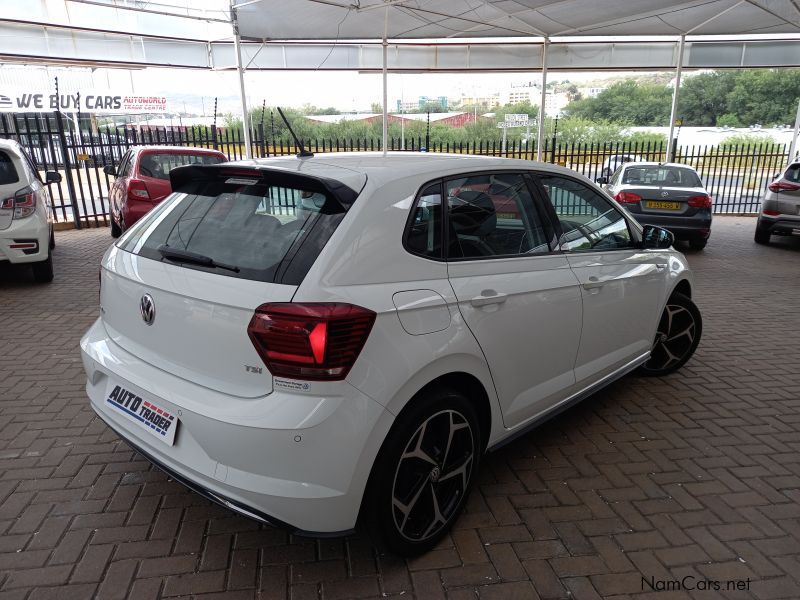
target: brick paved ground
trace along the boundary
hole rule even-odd
[[[602,598],[800,598],[800,239],[760,248],[752,243],[753,219],[718,218],[707,250],[688,255],[697,276],[696,298],[705,318],[705,334],[695,358],[679,373],[662,380],[629,377],[488,458],[467,512],[437,550],[411,562],[377,554],[364,537],[318,541],[296,538],[236,516],[184,489],[140,458],[94,417],[85,397],[77,341],[96,315],[98,258],[109,241],[108,230],[57,233],[56,280],[46,287],[33,284],[26,270],[0,270],[0,598],[146,598],[186,596],[205,598],[348,598],[398,596],[429,599]],[[696,591],[688,593],[642,591],[642,576],[663,581],[689,576],[701,580],[751,579],[750,591]]]

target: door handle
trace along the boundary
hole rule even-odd
[[[475,297],[470,300],[471,305],[475,307],[480,307],[495,304],[500,304],[506,301],[508,295],[504,293],[498,293],[493,290],[483,290],[479,296]]]
[[[602,287],[606,284],[607,280],[601,280],[594,276],[590,276],[587,282],[582,284],[582,287],[586,290],[596,289]]]

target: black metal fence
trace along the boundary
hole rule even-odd
[[[116,165],[129,147],[137,145],[167,145],[218,149],[234,160],[245,158],[245,144],[241,130],[229,130],[213,127],[101,127],[97,132],[77,131],[64,115],[57,113],[0,114],[0,137],[15,139],[27,150],[40,170],[59,170],[64,180],[51,188],[54,216],[57,221],[74,221],[77,227],[108,225],[108,191],[114,180],[102,170],[105,165]],[[787,145],[762,143],[736,146],[677,146],[674,160],[696,168],[713,198],[715,213],[741,214],[757,212],[761,197],[767,185],[788,160]],[[562,144],[550,138],[543,146],[543,160],[568,167],[592,179],[609,174],[607,167],[616,155],[634,155],[644,160],[661,161],[666,160],[667,148],[665,143],[638,143]],[[511,140],[505,148],[500,140],[463,143],[429,142],[423,138],[389,139],[389,149],[393,151],[459,153],[536,160],[536,147]],[[349,151],[377,151],[381,149],[381,140],[375,138],[302,140],[306,147],[315,153]],[[261,125],[251,131],[251,153],[255,157],[292,155],[296,152],[294,142],[284,139],[270,139]]]

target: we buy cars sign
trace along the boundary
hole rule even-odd
[[[0,112],[50,112],[59,109],[66,112],[103,113],[122,113],[126,114],[145,113],[167,113],[167,100],[166,96],[125,94],[99,90],[88,90],[56,93],[25,89],[15,90],[0,89]]]

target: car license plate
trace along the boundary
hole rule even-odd
[[[106,399],[106,403],[131,422],[168,445],[173,446],[179,419],[163,408],[131,391],[127,390],[119,385],[115,385]]]
[[[656,201],[650,200],[645,202],[645,207],[652,209],[679,210],[680,210],[682,204],[678,202],[662,201]]]

